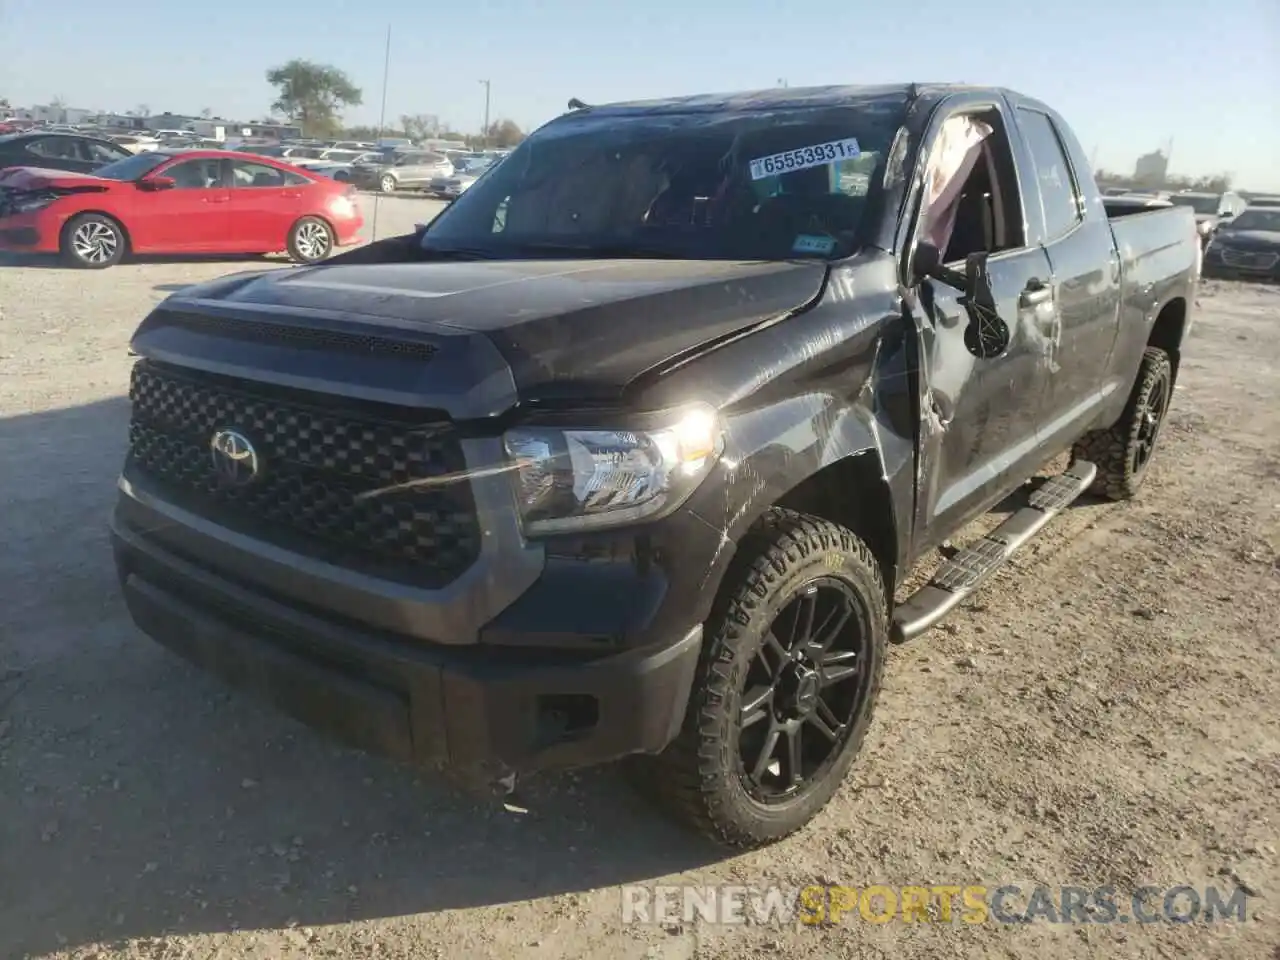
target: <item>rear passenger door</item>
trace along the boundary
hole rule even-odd
[[[1055,444],[1091,419],[1109,393],[1105,375],[1119,324],[1121,265],[1112,232],[1085,157],[1070,131],[1045,109],[1020,103],[1015,111],[1039,193],[1039,209],[1032,211],[1030,221],[1049,260],[1054,322],[1044,333],[1041,345],[1044,372],[1050,384],[1043,426],[1047,441]]]
[[[435,174],[435,166],[428,163],[428,155],[416,153],[402,155],[396,162],[396,177],[400,187],[410,189],[422,189],[426,187],[430,180]]]
[[[300,174],[270,165],[241,160],[231,160],[230,208],[232,241],[236,251],[250,253],[271,253],[285,250],[289,228],[302,214],[303,190],[310,182]]]

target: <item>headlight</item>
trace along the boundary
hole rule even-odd
[[[9,209],[12,214],[32,213],[48,206],[58,198],[56,196],[36,196],[19,199],[12,203]]]
[[[724,448],[720,420],[711,406],[698,404],[672,414],[665,424],[651,430],[523,428],[510,431],[505,438],[506,451],[515,463],[516,493],[524,529],[527,534],[558,533],[626,524],[676,508],[692,494]]]
[[[1215,225],[1209,221],[1202,221],[1196,226],[1201,236],[1207,236],[1213,232]]]

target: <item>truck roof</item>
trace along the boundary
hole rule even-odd
[[[652,115],[697,112],[728,112],[830,106],[837,106],[851,101],[901,103],[913,97],[979,90],[1008,93],[998,88],[954,83],[900,83],[879,85],[833,85],[809,87],[781,87],[739,92],[703,94],[652,100],[629,101],[587,106],[581,112],[609,116]]]

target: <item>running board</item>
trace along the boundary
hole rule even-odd
[[[1091,486],[1097,473],[1096,465],[1086,461],[1075,461],[1064,472],[1049,479],[1029,495],[1027,505],[1019,509],[996,528],[942,564],[929,582],[918,590],[894,611],[891,628],[891,640],[898,643],[909,640],[935,626],[1053,519]]]

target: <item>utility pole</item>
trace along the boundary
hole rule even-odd
[[[479,81],[485,88],[485,98],[484,121],[482,132],[482,147],[487,147],[487,142],[490,124],[490,104],[491,82],[488,78]]]

